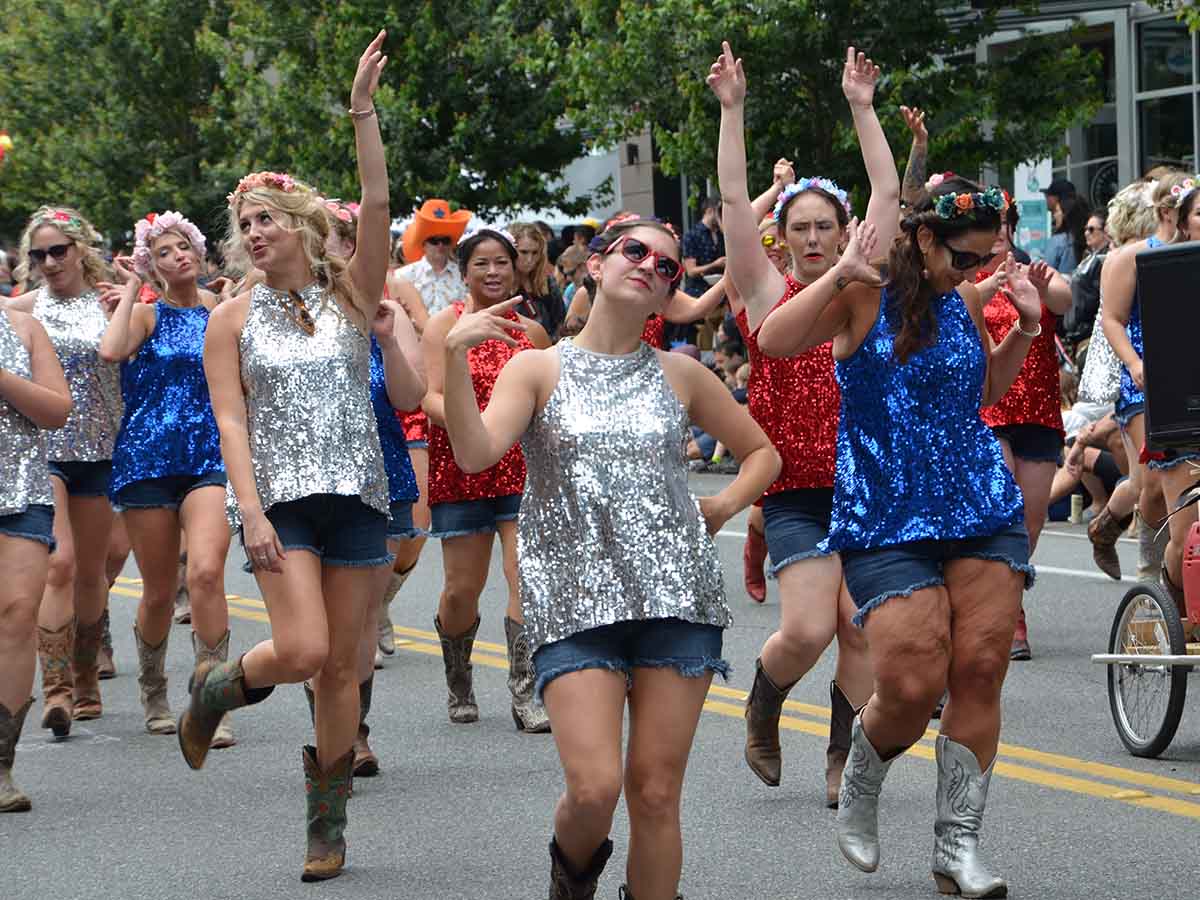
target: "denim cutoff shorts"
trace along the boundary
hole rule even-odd
[[[41,543],[49,548],[49,552],[54,553],[57,543],[53,537],[53,523],[54,509],[52,505],[40,504],[31,504],[24,511],[0,517],[0,534]]]
[[[731,667],[722,657],[723,629],[718,626],[694,623],[672,617],[625,621],[594,627],[540,647],[532,656],[536,676],[535,695],[539,701],[547,684],[554,679],[570,673],[587,669],[604,669],[625,674],[627,689],[632,686],[632,671],[637,668],[675,668],[683,677],[700,677],[711,671],[727,680]]]
[[[91,497],[96,496],[106,496],[111,475],[112,465],[111,460],[85,462],[75,461],[48,461],[50,475],[62,480],[69,496]]]
[[[366,504],[356,495],[314,494],[299,499],[274,504],[265,512],[285,550],[306,550],[320,558],[322,565],[338,567],[371,567],[391,563],[394,557],[388,551],[386,544],[389,518]]]
[[[1058,462],[1061,456],[1064,440],[1062,434],[1056,429],[1036,424],[1014,424],[992,427],[992,431],[996,437],[1006,440],[1016,458],[1032,462]]]
[[[1149,469],[1159,471],[1173,469],[1186,463],[1200,463],[1200,453],[1192,451],[1179,451],[1172,449],[1163,450],[1164,459],[1151,459],[1146,463]]]
[[[212,486],[225,487],[228,477],[223,469],[202,475],[175,475],[141,480],[129,483],[118,491],[113,506],[115,510],[164,508],[175,510],[179,509],[187,495],[196,489]]]
[[[522,494],[513,494],[500,497],[454,502],[437,503],[431,506],[431,537],[443,539],[496,531],[499,522],[517,520]]]
[[[944,584],[944,564],[955,559],[975,558],[1006,563],[1013,570],[1024,575],[1026,590],[1034,583],[1035,571],[1029,560],[1028,536],[1023,523],[1017,523],[1002,531],[989,536],[944,540],[921,540],[863,550],[843,549],[841,555],[844,579],[858,610],[853,622],[861,627],[868,613],[889,599],[909,596],[919,590]]]
[[[1114,419],[1122,430],[1126,430],[1131,421],[1138,416],[1143,414],[1145,410],[1145,406],[1144,402],[1137,402],[1120,409],[1115,410],[1114,415]]]
[[[770,575],[774,577],[787,566],[807,559],[831,555],[818,549],[818,544],[827,537],[830,525],[833,497],[833,488],[811,488],[784,491],[766,496],[762,504],[767,546],[771,561]]]
[[[415,527],[412,514],[413,501],[403,500],[397,500],[390,503],[389,508],[390,516],[387,529],[387,538],[391,540],[402,539],[409,539],[421,536],[422,530]]]

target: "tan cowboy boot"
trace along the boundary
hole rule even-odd
[[[387,587],[381,599],[378,622],[377,641],[377,668],[382,666],[380,655],[390,657],[395,653],[395,639],[394,626],[390,616],[390,605],[404,584],[415,567],[416,563],[407,570],[392,573]]]
[[[1088,525],[1087,532],[1093,547],[1093,557],[1098,568],[1107,575],[1115,580],[1120,580],[1121,576],[1120,562],[1116,549],[1116,544],[1124,530],[1120,522],[1111,513],[1106,506]]]
[[[109,610],[106,604],[102,617],[103,630],[97,665],[99,680],[108,680],[116,677],[116,672],[111,634]]]
[[[777,686],[766,672],[760,658],[756,662],[755,678],[745,708],[746,730],[745,759],[752,771],[768,786],[777,787],[781,781],[781,747],[779,733],[779,722],[783,705],[789,692],[795,683],[782,687]]]
[[[450,721],[457,724],[473,723],[479,719],[479,713],[473,690],[471,656],[474,641],[480,622],[478,617],[467,631],[457,636],[448,636],[443,632],[440,621],[435,617],[435,628],[440,639],[448,691],[447,705]]]
[[[837,809],[842,773],[849,753],[851,730],[856,712],[836,681],[830,681],[831,711],[829,742],[827,750],[826,777],[826,806],[830,809]]]
[[[96,719],[102,716],[102,707],[99,682],[98,655],[103,634],[104,624],[102,618],[93,623],[85,625],[77,621],[72,660],[74,679],[73,699],[74,705],[73,717],[77,720],[87,720]]]
[[[220,662],[227,662],[230,632],[226,631],[216,646],[211,648],[207,647],[193,630],[192,637],[196,668],[211,661]],[[223,715],[214,733],[210,749],[222,749],[236,746],[237,741],[229,723],[229,715]]]
[[[511,712],[518,730],[528,733],[549,733],[551,728],[547,713],[542,705],[536,702],[534,696],[535,676],[529,644],[525,634],[524,625],[506,616],[505,623],[509,664],[508,685],[512,699]]]
[[[220,662],[214,657],[209,657],[198,665],[192,675],[189,706],[178,722],[178,737],[181,750],[189,766],[194,769],[201,768],[212,745],[214,736],[224,714],[230,710],[260,702],[273,692],[274,686],[250,689],[245,687],[241,656],[234,662]]]
[[[38,653],[42,672],[44,709],[41,726],[52,730],[55,736],[61,738],[69,735],[73,718],[73,688],[74,682],[71,661],[74,639],[74,620],[58,629],[51,631],[38,625]]]
[[[153,647],[144,641],[136,624],[133,628],[138,655],[138,681],[140,689],[140,699],[144,710],[146,730],[152,734],[168,735],[176,732],[176,721],[170,710],[167,698],[167,680],[164,669],[169,637],[169,632],[158,645]]]
[[[28,712],[33,702],[33,698],[29,698],[14,714],[0,703],[0,813],[19,812],[29,811],[32,807],[30,798],[19,789],[12,781],[12,773],[15,757],[15,750]]]

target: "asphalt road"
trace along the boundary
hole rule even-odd
[[[137,694],[131,626],[138,588],[132,561],[113,595],[112,612],[119,677],[103,683],[105,715],[58,743],[36,727],[41,705],[36,703],[17,755],[17,780],[34,798],[33,813],[0,816],[0,896],[1,900],[188,898],[530,898],[546,896],[551,812],[562,783],[551,737],[517,734],[510,718],[504,677],[503,582],[494,558],[476,656],[476,689],[483,717],[475,726],[453,726],[446,720],[443,669],[431,625],[441,581],[440,547],[432,542],[394,609],[402,645],[376,680],[371,740],[384,766],[379,778],[358,780],[350,809],[348,871],[324,885],[300,885],[304,822],[300,746],[312,738],[300,687],[280,688],[266,703],[233,716],[239,747],[213,752],[203,772],[188,771],[172,738],[145,734]],[[1054,524],[1036,554],[1040,578],[1026,599],[1034,661],[1013,665],[1006,687],[1003,744],[985,824],[984,849],[1010,882],[1010,896],[1026,898],[1163,898],[1195,895],[1195,851],[1200,839],[1200,698],[1193,700],[1174,743],[1159,760],[1134,759],[1118,740],[1109,714],[1104,669],[1089,662],[1089,654],[1105,650],[1116,606],[1126,587],[1094,575],[1082,528]],[[741,589],[742,516],[718,541],[737,624],[726,635],[726,655],[736,667],[728,685],[715,685],[693,749],[684,801],[685,863],[682,890],[689,900],[704,898],[930,898],[937,895],[929,872],[935,775],[931,734],[891,770],[881,804],[882,866],[873,876],[859,873],[841,859],[834,842],[832,813],[823,808],[823,770],[832,652],[792,693],[785,719],[783,786],[765,788],[743,764],[741,706],[759,647],[778,621],[775,587],[764,606],[751,605]],[[235,650],[243,650],[268,633],[254,581],[241,572],[239,549],[227,568]],[[175,627],[168,659],[172,703],[181,709],[191,662],[186,628]],[[618,848],[596,896],[613,899],[622,878],[627,825],[620,810],[612,836]],[[1131,572],[1137,546],[1125,541],[1120,551]],[[693,476],[697,493],[721,479]]]

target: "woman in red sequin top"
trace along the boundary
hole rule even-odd
[[[544,732],[550,728],[544,710],[533,702],[534,677],[517,588],[516,548],[518,512],[525,479],[525,465],[517,444],[495,466],[476,474],[465,474],[455,462],[454,452],[444,427],[444,338],[463,312],[477,312],[513,296],[517,250],[510,234],[483,228],[459,244],[459,263],[468,287],[469,297],[432,317],[422,337],[429,388],[422,405],[429,418],[429,499],[432,521],[431,536],[442,539],[444,583],[435,624],[441,640],[448,690],[448,710],[451,722],[466,723],[478,720],[478,708],[473,694],[470,657],[479,622],[479,598],[486,583],[495,535],[500,535],[508,594],[505,628],[509,650],[509,681],[514,719],[521,730]],[[469,351],[468,362],[480,409],[487,407],[496,378],[509,359],[523,349],[549,347],[551,342],[539,323],[513,313],[514,328],[507,341],[489,340]]]
[[[833,806],[849,746],[853,708],[866,702],[872,688],[863,635],[851,623],[855,608],[842,581],[840,560],[817,549],[829,530],[839,402],[829,344],[791,358],[791,348],[766,346],[758,330],[771,312],[785,304],[834,265],[844,242],[850,215],[847,194],[826,178],[806,178],[784,187],[789,175],[776,166],[775,221],[792,257],[791,273],[781,273],[771,261],[757,226],[764,210],[756,211],[747,193],[743,114],[746,85],[741,65],[725,45],[707,80],[722,107],[718,165],[727,253],[727,271],[740,298],[736,310],[751,359],[750,414],[765,430],[783,459],[782,473],[763,499],[766,541],[780,589],[781,626],[763,646],[747,708],[746,760],[756,775],[771,787],[780,784],[779,713],[789,690],[814,665],[836,634],[839,639],[838,668],[831,692],[833,711],[826,774],[826,800]],[[862,55],[849,54],[843,74],[843,89],[852,111],[871,184],[868,220],[879,229],[881,245],[887,245],[896,229],[900,184],[891,152],[872,105],[878,69]]]

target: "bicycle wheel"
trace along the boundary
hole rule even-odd
[[[1119,663],[1108,666],[1108,692],[1112,717],[1121,740],[1133,755],[1141,757],[1157,757],[1173,739],[1181,719],[1186,692],[1188,670],[1182,667],[1153,663]],[[1128,655],[1182,655],[1186,653],[1186,644],[1179,613],[1174,603],[1158,584],[1144,583],[1130,589],[1119,605],[1110,637],[1109,653]]]

